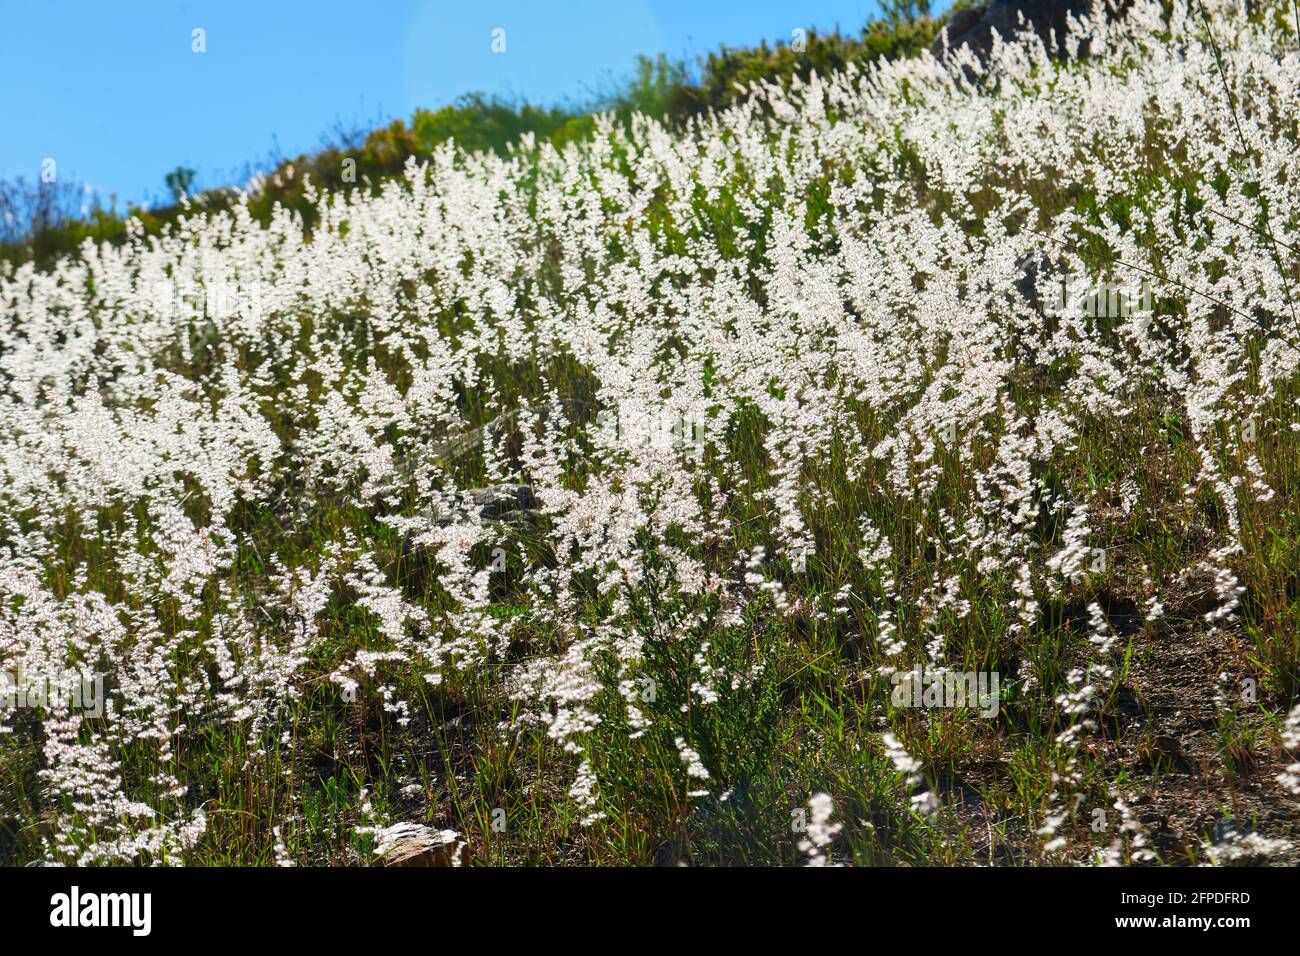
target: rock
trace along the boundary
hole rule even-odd
[[[433,512],[433,518],[440,523],[449,524],[469,523],[475,516],[484,521],[506,523],[522,529],[530,526],[536,522],[536,511],[540,505],[530,485],[518,484],[500,484],[485,487],[468,489],[457,492],[450,504]]]
[[[932,52],[937,56],[942,54],[944,47],[944,40],[947,36],[947,47],[954,50],[968,41],[974,27],[979,24],[987,10],[987,5],[955,10],[933,45]]]
[[[1166,734],[1156,735],[1153,741],[1153,746],[1161,755],[1174,760],[1183,760],[1184,756],[1181,743],[1177,738]]]
[[[931,52],[937,57],[942,57],[947,49],[954,51],[963,46],[968,47],[982,63],[992,51],[995,32],[1005,42],[1011,41],[1023,30],[1032,27],[1050,52],[1063,56],[1067,54],[1064,39],[1068,27],[1066,18],[1072,14],[1077,20],[1089,16],[1092,8],[1092,0],[994,0],[986,5],[955,11],[936,39]],[[1122,17],[1128,6],[1127,0],[1107,0],[1103,6],[1106,17],[1113,20]],[[1087,56],[1087,42],[1080,44],[1079,55]]]
[[[512,512],[536,510],[539,503],[533,494],[532,488],[528,485],[501,484],[483,488],[471,489],[461,492],[466,507],[477,512],[483,520],[498,520]]]
[[[385,867],[459,867],[466,844],[454,830],[438,830],[418,824],[401,823],[379,831],[380,842],[375,849]]]
[[[1019,257],[1015,265],[1018,274],[1009,288],[994,290],[985,285],[973,288],[964,280],[957,283],[957,296],[963,303],[978,302],[981,307],[997,307],[998,296],[1009,306],[1025,303],[1048,320],[1054,320],[1060,308],[1064,278],[1069,274],[1044,251],[1034,251]],[[1056,330],[1053,323],[1044,327],[1050,332]]]
[[[502,526],[507,533],[526,536],[535,531],[539,522],[540,501],[536,498],[530,485],[520,484],[500,484],[479,488],[472,488],[456,492],[449,501],[431,506],[426,514],[433,523],[440,526],[471,524],[476,519]],[[405,555],[415,551],[412,532],[407,531],[403,538],[402,548]]]
[[[1017,262],[1021,275],[1016,284],[1016,289],[1022,299],[1036,309],[1045,311],[1056,307],[1061,300],[1062,277],[1066,274],[1053,263],[1048,254],[1041,252],[1034,252],[1021,257]]]

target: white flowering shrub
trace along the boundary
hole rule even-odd
[[[1211,696],[1224,669],[1259,681],[1259,700],[1239,705],[1262,727],[1295,696],[1300,678],[1300,329],[1293,301],[1299,291],[1300,53],[1280,4],[1247,21],[1236,4],[1208,3],[1225,73],[1193,8],[1137,1],[1124,23],[1078,23],[1067,45],[1089,38],[1089,58],[1050,60],[1037,39],[997,45],[991,61],[922,57],[750,90],[737,106],[676,131],[641,116],[559,149],[524,138],[505,158],[441,147],[433,160],[369,191],[321,196],[312,230],[286,211],[262,227],[240,205],[119,246],[89,244],[45,272],[28,264],[0,273],[0,665],[27,675],[83,671],[103,677],[105,712],[90,717],[60,703],[0,709],[0,858],[75,863],[309,863],[365,861],[375,835],[447,827],[466,838],[465,862],[887,862],[1174,861],[1182,850],[1148,842],[1114,783],[1130,791],[1177,761],[1142,760],[1143,704],[1120,706],[1136,688],[1159,686],[1161,646],[1199,648]],[[891,707],[888,675],[914,669],[1001,673],[997,715]],[[1294,758],[1261,737],[1255,800],[1294,811]],[[1077,289],[1151,283],[1151,307],[1108,312],[1102,297],[1054,303],[1067,278]],[[1116,818],[1108,831],[1088,826],[1092,806]],[[1258,848],[1285,856],[1288,844],[1260,834]]]

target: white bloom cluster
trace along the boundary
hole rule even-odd
[[[1300,756],[1300,705],[1296,705],[1289,714],[1284,729],[1282,739],[1282,746],[1294,755]],[[1277,778],[1290,793],[1300,796],[1300,759],[1289,765]]]
[[[807,867],[822,867],[830,865],[830,858],[826,851],[842,828],[842,824],[830,822],[834,809],[833,799],[827,793],[818,793],[810,797],[807,806],[807,821],[805,837],[797,842],[798,849],[807,855]]]

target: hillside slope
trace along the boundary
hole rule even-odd
[[[22,686],[101,674],[101,714],[56,692],[0,715],[0,857],[8,862],[369,863],[428,828],[455,830],[463,863],[1181,863],[1295,860],[1300,710],[1291,711],[1300,683],[1300,325],[1295,319],[1300,53],[1280,3],[1247,22],[1233,3],[1198,8],[1137,2],[1124,23],[1076,28],[1092,57],[1052,61],[1034,38],[942,63],[929,55],[754,90],[734,106],[676,132],[649,118],[598,118],[592,135],[557,146],[526,136],[504,156],[445,145],[375,192],[315,195],[314,229],[283,208],[261,225],[245,205],[0,279],[0,659]],[[983,694],[953,707],[952,687],[968,678]]]

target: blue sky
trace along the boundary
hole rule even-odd
[[[227,184],[280,151],[286,156],[315,149],[336,121],[373,126],[476,90],[546,103],[583,100],[627,75],[638,52],[692,58],[725,43],[732,46],[788,38],[796,26],[839,27],[854,33],[877,9],[876,0],[387,0],[311,0],[0,0],[0,177],[39,178],[43,159],[54,158],[60,179],[84,182],[124,202],[162,199],[164,174],[179,165],[194,167],[201,187]],[[505,53],[492,52],[492,30],[505,29]],[[193,53],[192,30],[205,30],[206,52]]]

